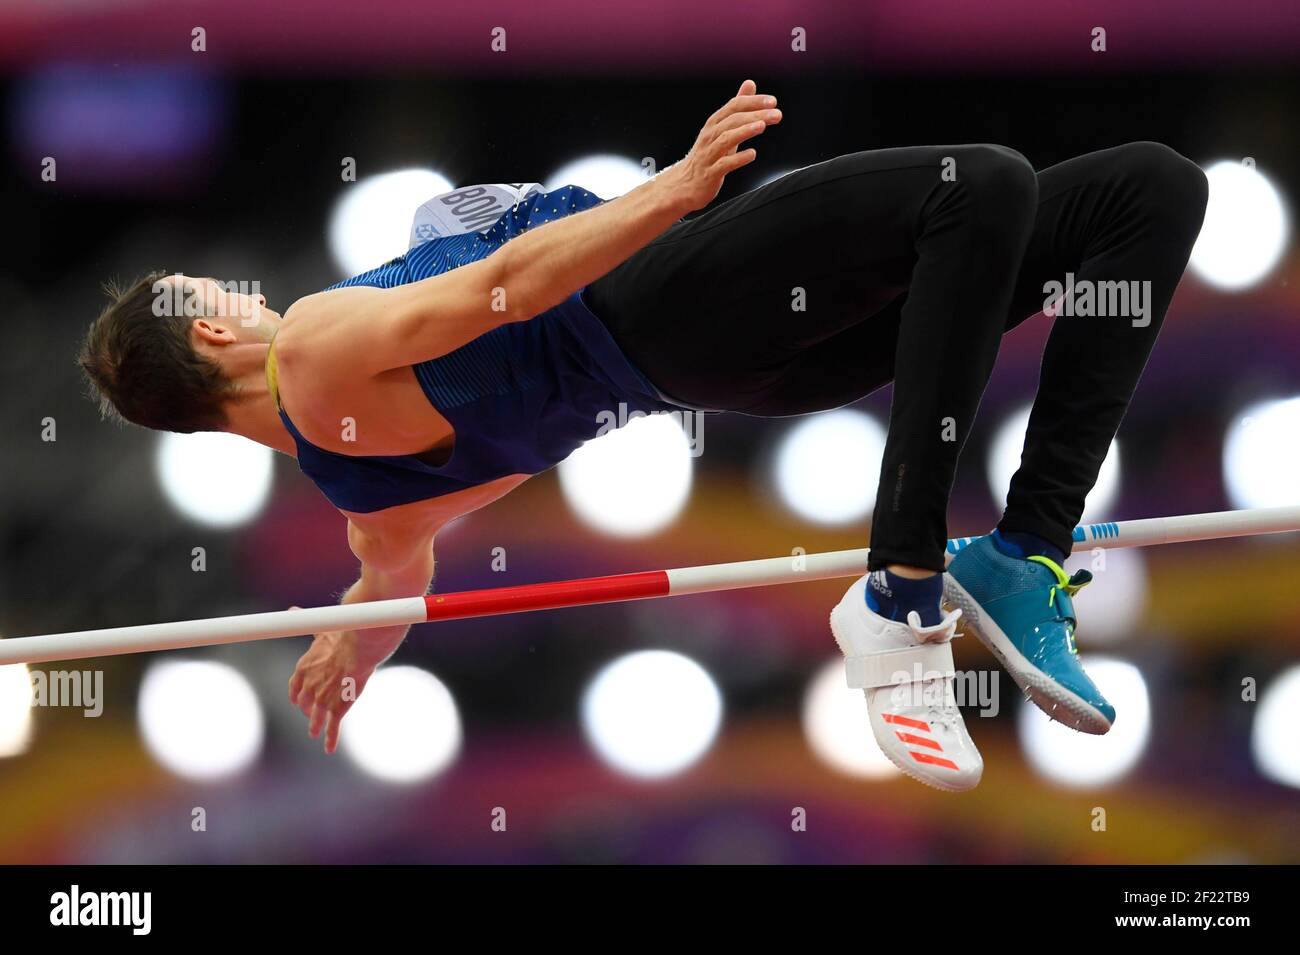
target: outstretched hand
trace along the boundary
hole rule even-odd
[[[782,117],[774,96],[756,93],[756,83],[745,79],[736,95],[709,118],[687,156],[664,172],[664,176],[672,175],[674,187],[680,191],[680,199],[692,211],[704,207],[716,197],[727,174],[748,164],[756,159],[756,151],[753,147],[740,150],[741,144],[763,132],[767,126],[779,123]]]
[[[337,747],[341,721],[358,697],[373,674],[378,662],[370,659],[360,651],[356,633],[352,631],[331,631],[316,635],[311,646],[300,659],[289,682],[289,700],[309,718],[309,732],[313,740],[325,732],[325,752],[333,753]]]

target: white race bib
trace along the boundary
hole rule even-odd
[[[421,205],[416,211],[410,234],[409,247],[414,247],[431,239],[472,232],[485,232],[510,208],[535,194],[544,191],[539,183],[505,183],[466,186],[438,195]]]

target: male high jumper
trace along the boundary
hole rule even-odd
[[[438,529],[553,466],[606,426],[609,411],[711,410],[762,416],[798,415],[841,407],[893,381],[892,410],[871,531],[869,574],[855,582],[831,615],[852,685],[865,689],[872,732],[884,752],[910,776],[946,790],[976,785],[983,765],[954,701],[949,644],[961,615],[1036,703],[1055,718],[1088,733],[1106,733],[1116,714],[1077,662],[1071,597],[1089,576],[1062,571],[1082,509],[1138,381],[1202,223],[1208,187],[1201,169],[1165,146],[1144,141],[1105,149],[1035,172],[1020,153],[995,144],[911,147],[855,153],[806,167],[684,221],[716,198],[725,176],[756,158],[745,143],[782,119],[775,100],[749,81],[708,120],[685,158],[621,197],[606,202],[573,185],[549,193],[510,184],[517,200],[485,227],[432,236],[396,260],[293,303],[283,315],[208,278],[152,274],[119,293],[91,326],[79,360],[107,411],[150,429],[233,432],[290,455],[343,514],[361,575],[341,599],[348,603],[424,594],[434,575],[433,541]],[[1075,283],[1137,283],[1150,291],[1142,319],[1058,314],[1048,340],[1021,461],[997,529],[961,551],[945,570],[946,511],[955,470],[1004,333],[1049,306],[1046,291],[1069,275]],[[332,752],[351,699],[341,691],[348,676],[359,689],[405,638],[405,627],[318,634],[295,668],[288,693]],[[160,294],[201,299],[198,315],[155,308]],[[794,289],[803,289],[804,311],[791,309]]]

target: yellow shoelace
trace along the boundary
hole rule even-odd
[[[1092,580],[1092,576],[1085,571],[1081,571],[1072,578],[1056,562],[1045,556],[1035,555],[1027,559],[1041,564],[1051,569],[1057,583],[1050,589],[1048,603],[1049,607],[1055,607],[1055,600],[1058,590],[1062,590],[1071,598]],[[1074,624],[1067,624],[1067,638],[1072,652],[1077,655],[1078,651],[1074,636]]]

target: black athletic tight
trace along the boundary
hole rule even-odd
[[[1063,284],[1071,272],[1076,296],[1094,282],[1114,311],[1121,290],[1134,293],[1122,315],[1056,317],[1046,349],[1020,468],[1012,482],[1001,529],[1037,533],[1068,553],[1071,533],[1139,379],[1202,222],[1207,195],[1206,178],[1197,166],[1159,143],[1134,143],[1079,157],[1036,173],[1016,151],[992,145],[899,148],[847,155],[791,174],[674,226],[587,290],[587,302],[636,366],[665,393],[688,406],[768,416],[792,415],[840,407],[894,381],[890,423],[871,535],[871,567],[902,563],[942,571],[947,505],[957,462],[994,362],[1001,335],[1044,308],[1047,282]]]

